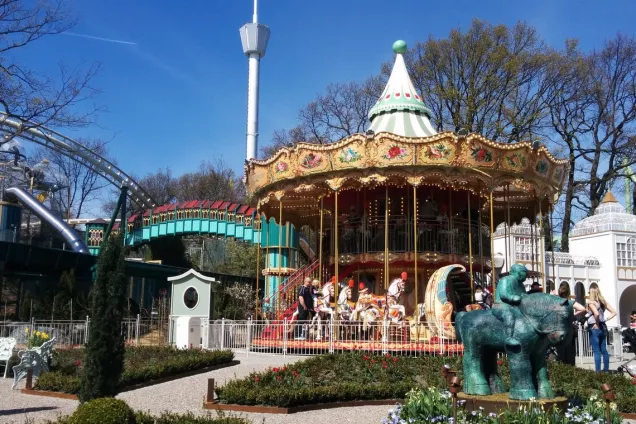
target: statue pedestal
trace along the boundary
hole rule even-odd
[[[538,405],[542,405],[544,410],[547,411],[555,407],[562,411],[566,411],[568,404],[568,399],[564,397],[556,397],[553,399],[538,399],[533,402],[527,401],[511,400],[508,393],[503,393],[486,396],[469,395],[461,392],[457,396],[458,400],[467,402],[465,406],[467,411],[476,410],[482,406],[485,413],[499,413],[500,410],[505,409],[515,410],[522,405],[529,408],[531,404]]]

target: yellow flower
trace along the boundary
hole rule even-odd
[[[36,330],[35,335],[39,337],[41,334],[38,330],[37,332]]]
[[[42,333],[42,337],[44,340],[48,339],[48,335],[46,333]]]
[[[25,328],[25,333],[29,334],[27,333],[29,333],[29,328]]]

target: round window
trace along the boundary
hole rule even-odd
[[[190,287],[185,291],[184,296],[184,303],[187,308],[192,309],[197,305],[198,301],[198,294],[195,288],[191,287]]]

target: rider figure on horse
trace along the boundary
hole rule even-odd
[[[495,302],[492,312],[496,318],[503,322],[506,332],[506,337],[505,344],[509,347],[519,347],[520,343],[514,336],[514,330],[516,315],[515,309],[521,302],[522,297],[527,295],[524,283],[527,277],[527,268],[519,264],[515,264],[511,266],[509,275],[504,277],[498,282],[497,286]]]

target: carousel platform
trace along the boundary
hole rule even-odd
[[[299,353],[309,352],[322,353],[333,351],[337,352],[348,351],[394,353],[422,353],[434,355],[441,355],[454,356],[463,354],[463,344],[444,342],[407,342],[391,341],[335,340],[326,339],[320,340],[296,340],[292,339],[288,340],[280,339],[254,338],[251,342],[252,350],[259,350],[284,349],[288,351],[295,351]]]

